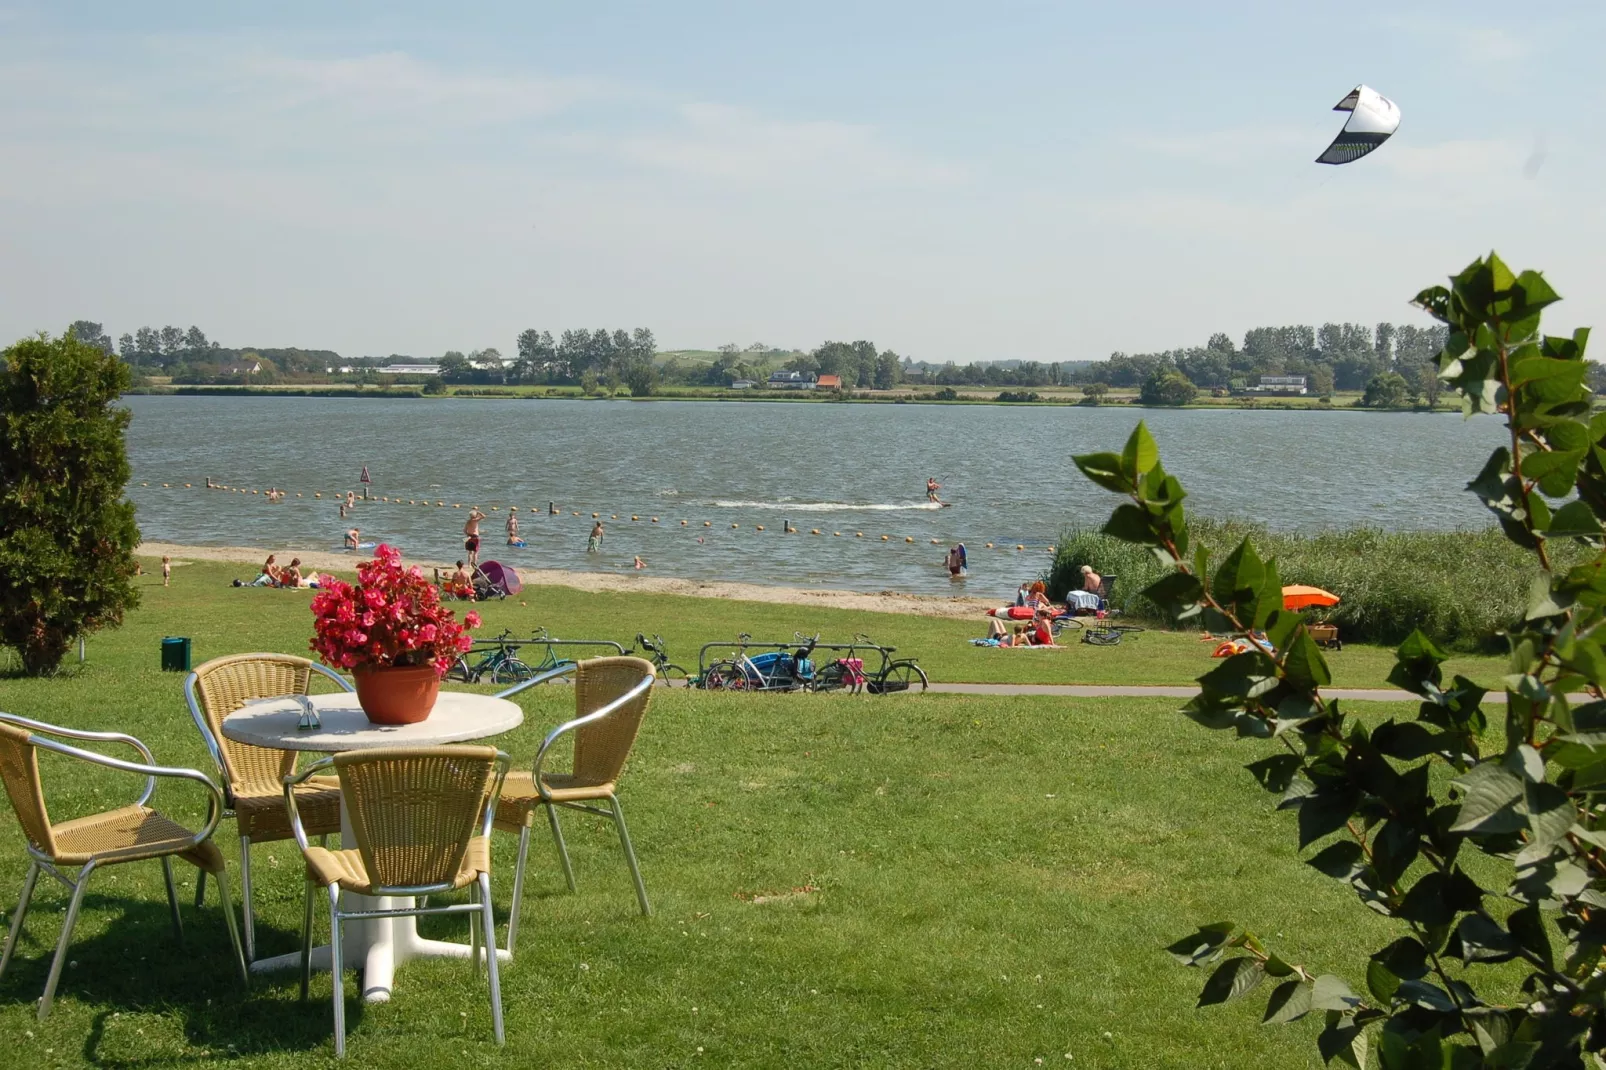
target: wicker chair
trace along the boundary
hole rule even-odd
[[[287,840],[292,835],[282,789],[282,778],[295,774],[297,753],[239,743],[222,737],[222,720],[252,700],[308,693],[314,671],[328,678],[349,693],[353,688],[343,678],[309,659],[283,654],[253,653],[216,658],[198,666],[184,681],[188,707],[222,778],[227,806],[235,818],[239,836],[245,948],[248,960],[256,960],[250,851],[251,843]],[[340,832],[340,796],[336,779],[324,776],[307,782],[298,790],[297,799],[308,834],[321,837]],[[197,881],[195,901],[198,907],[204,898],[204,878]]]
[[[495,802],[508,769],[509,757],[489,746],[442,746],[351,751],[318,761],[297,777],[285,779],[284,794],[294,836],[305,857],[307,881],[303,921],[301,998],[306,1000],[310,981],[314,885],[326,888],[331,912],[330,954],[336,1055],[344,1056],[345,1040],[341,926],[345,920],[387,918],[427,914],[478,913],[469,926],[476,974],[481,946],[485,947],[495,1040],[502,1045],[504,1033],[489,872],[489,842]],[[311,845],[299,814],[301,798],[295,786],[331,766],[337,771],[357,846],[336,851]],[[340,891],[375,897],[415,897],[469,888],[472,902],[343,912]]]
[[[239,935],[228,894],[223,855],[210,838],[222,814],[223,796],[214,782],[197,770],[156,766],[149,748],[130,735],[69,729],[13,715],[0,714],[0,775],[26,838],[31,859],[0,959],[0,976],[4,973],[20,935],[41,869],[72,890],[71,897],[38,1010],[40,1021],[48,1017],[89,879],[94,870],[119,863],[161,859],[174,931],[182,940],[182,924],[171,865],[174,855],[217,877],[221,904],[242,981],[249,983]],[[47,809],[37,759],[40,748],[99,766],[146,776],[145,790],[133,803],[118,809],[53,823]],[[204,785],[212,796],[207,822],[195,833],[147,806],[159,777],[189,780]],[[132,747],[143,761],[125,761],[59,742],[50,736],[102,743],[121,743]],[[77,868],[76,877],[69,877],[63,870]]]
[[[543,741],[530,773],[514,772],[507,777],[496,811],[495,827],[520,835],[508,932],[508,951],[515,947],[531,830],[538,810],[544,809],[557,847],[569,890],[575,890],[575,880],[556,810],[561,807],[613,818],[635,886],[641,914],[651,915],[651,907],[615,789],[650,701],[656,671],[650,662],[636,657],[606,657],[587,660],[567,669],[574,672],[577,716],[553,730]],[[575,734],[571,773],[544,773],[543,765],[556,740],[571,732]],[[527,681],[500,694],[506,696],[536,681]],[[585,804],[606,801],[608,809]]]

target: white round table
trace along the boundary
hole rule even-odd
[[[310,698],[323,727],[315,730],[297,729],[302,710],[296,698],[258,700],[223,719],[222,735],[237,742],[287,750],[329,753],[390,747],[423,747],[481,739],[507,732],[523,723],[523,712],[514,702],[485,695],[442,691],[428,719],[414,724],[394,726],[372,724],[358,705],[355,693],[319,694]],[[395,969],[409,959],[419,957],[469,957],[470,945],[420,938],[414,916],[348,921],[343,929],[345,966],[363,970],[362,993],[365,1002],[384,1002],[390,999]],[[343,892],[344,908],[356,911],[391,909],[413,905],[413,898],[373,897]],[[300,969],[298,952],[252,962],[253,971]],[[344,802],[341,808],[342,846],[356,844]],[[326,944],[313,950],[313,965],[320,969],[328,969],[330,950]],[[498,949],[498,958],[507,962],[510,953]]]

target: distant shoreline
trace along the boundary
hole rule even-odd
[[[1460,406],[1365,408],[1351,404],[1321,404],[1317,399],[1304,397],[1250,398],[1212,398],[1179,406],[1145,405],[1134,398],[1121,397],[1091,405],[1067,396],[1043,396],[1034,401],[1001,401],[994,397],[963,396],[949,400],[917,395],[881,396],[831,396],[813,392],[734,392],[701,394],[663,393],[642,397],[625,396],[597,397],[565,392],[534,392],[543,388],[526,389],[501,387],[473,388],[442,394],[425,394],[421,387],[362,389],[319,385],[311,386],[217,386],[136,388],[125,392],[123,396],[244,397],[302,399],[395,399],[609,402],[699,402],[947,406],[974,405],[1031,410],[1053,408],[1219,411],[1298,411],[1360,413],[1460,414]]]

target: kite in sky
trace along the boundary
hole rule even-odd
[[[1366,85],[1359,85],[1339,102],[1333,110],[1351,112],[1341,132],[1315,162],[1334,165],[1351,163],[1370,153],[1386,141],[1399,126],[1401,115],[1399,107]]]

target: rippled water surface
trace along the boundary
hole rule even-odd
[[[1498,422],[1439,415],[1233,410],[1145,411],[1119,408],[656,402],[130,397],[129,447],[141,530],[152,541],[337,550],[345,526],[330,495],[354,489],[365,464],[373,480],[369,493],[394,502],[360,502],[352,520],[368,539],[393,542],[412,555],[448,559],[460,556],[463,514],[472,503],[490,512],[482,557],[535,567],[627,571],[639,553],[653,574],[936,594],[954,591],[939,563],[946,545],[963,540],[972,558],[965,593],[1003,595],[1044,564],[1044,551],[1068,522],[1102,523],[1116,499],[1081,478],[1070,454],[1119,447],[1139,418],[1148,420],[1168,469],[1183,479],[1196,512],[1294,529],[1371,525],[1399,529],[1482,525],[1488,516],[1463,487],[1503,435]],[[287,502],[200,489],[207,478],[242,488],[285,487]],[[502,525],[509,505],[518,506],[526,549],[505,548]],[[608,526],[602,554],[584,553],[593,511]],[[934,508],[923,500],[926,476],[936,475],[952,508]],[[781,534],[787,519],[801,532]]]

